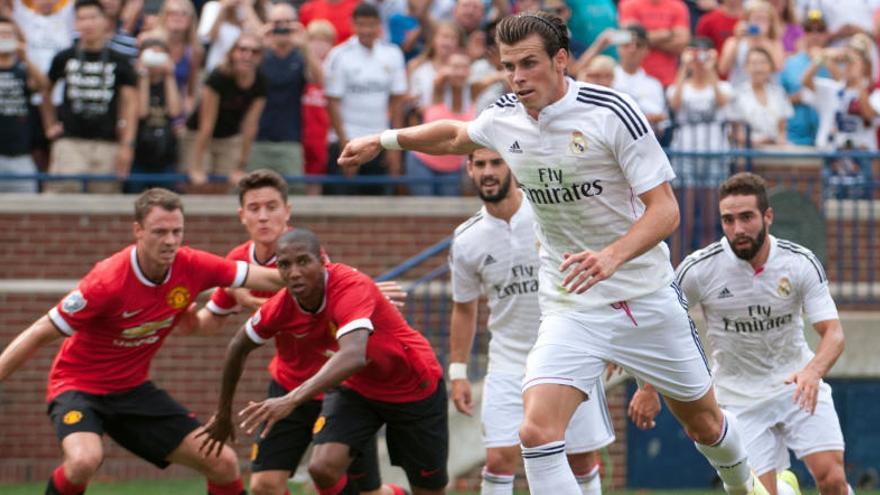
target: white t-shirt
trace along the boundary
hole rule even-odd
[[[673,277],[668,247],[662,242],[618,268],[617,272],[582,294],[569,293],[561,284],[565,275],[558,269],[566,252],[599,251],[625,234],[646,209],[638,195],[675,178],[672,169],[644,116],[631,97],[607,88],[568,79],[566,95],[542,110],[538,120],[531,118],[513,94],[504,95],[467,126],[471,141],[500,153],[512,170],[533,208],[536,220],[536,233],[541,245],[540,300],[543,313],[576,311],[606,305],[647,295],[669,284]]]
[[[845,148],[848,140],[856,148],[871,150],[877,150],[876,133],[877,126],[876,120],[866,125],[864,119],[856,111],[850,112],[850,106],[858,101],[858,91],[851,89],[847,89],[845,83],[824,77],[814,77],[815,92],[804,91],[805,100],[815,108],[819,117],[819,125],[815,143],[818,148],[827,149]]]
[[[453,300],[460,303],[473,301],[483,294],[487,297],[489,312],[488,328],[490,333],[488,372],[524,373],[527,354],[535,342],[540,321],[540,310],[538,302],[538,284],[539,263],[537,241],[534,233],[532,208],[524,197],[521,206],[508,223],[489,214],[485,208],[456,228],[449,258],[452,280]]]
[[[748,123],[751,128],[751,137],[753,141],[767,139],[776,140],[779,133],[779,120],[786,120],[794,115],[794,110],[784,89],[780,86],[774,83],[767,84],[766,91],[767,104],[763,105],[757,99],[753,90],[751,83],[745,83],[736,87],[736,95],[732,103],[732,112],[735,117]]]
[[[15,0],[13,8],[13,19],[26,36],[26,48],[28,57],[44,74],[48,73],[52,60],[57,53],[71,46],[75,35],[74,24],[73,0],[62,2],[62,7],[49,16],[40,15],[26,5],[20,0]]]
[[[814,323],[838,318],[837,309],[828,289],[828,279],[820,262],[809,250],[792,242],[769,236],[770,252],[765,266],[757,273],[748,262],[736,257],[725,238],[691,254],[677,267],[676,278],[690,304],[701,304],[708,326],[708,339],[712,347],[713,370],[718,400],[723,405],[746,405],[777,394],[785,388],[784,381],[791,373],[801,370],[814,356],[805,340],[802,312]]]
[[[647,74],[644,69],[639,69],[635,74],[630,74],[625,71],[619,65],[615,67],[613,88],[617,91],[624,93],[632,97],[637,103],[642,112],[646,114],[666,114],[666,103],[662,84],[655,78]]]
[[[209,74],[212,70],[222,63],[227,53],[235,44],[242,31],[240,27],[234,24],[223,21],[219,27],[216,36],[214,40],[210,40],[208,36],[217,18],[222,12],[222,7],[218,1],[214,0],[210,0],[204,5],[197,31],[199,37],[202,42],[210,45],[206,55],[205,66],[205,73]]]
[[[388,128],[389,96],[407,94],[407,81],[403,52],[395,45],[381,41],[376,41],[371,50],[360,43],[357,36],[353,36],[330,51],[324,64],[325,80],[324,92],[326,96],[340,99],[340,112],[346,134],[349,139],[380,132]]]

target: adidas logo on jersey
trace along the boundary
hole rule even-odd
[[[483,263],[484,266],[489,266],[487,265],[493,264],[497,262],[497,260],[489,254],[485,259]]]
[[[520,154],[524,152],[523,151],[518,142],[519,141],[514,141],[514,142],[510,147],[508,151],[512,153],[516,153]]]
[[[718,299],[722,299],[734,297],[731,291],[726,287],[724,287],[718,296]]]

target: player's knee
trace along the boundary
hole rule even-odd
[[[65,476],[72,482],[78,484],[84,484],[90,480],[98,470],[103,460],[103,454],[101,451],[87,450],[82,450],[70,455],[68,455],[64,462]]]
[[[835,467],[824,472],[817,476],[816,483],[820,493],[825,494],[835,494],[846,495],[848,491],[845,473],[842,467],[836,466]]]
[[[255,473],[250,480],[250,493],[253,495],[283,495],[287,489],[286,480],[273,478],[268,476],[259,476],[259,473]]]
[[[488,449],[487,451],[485,467],[488,472],[495,474],[511,474],[515,473],[518,467],[520,457],[518,453],[517,449]]]
[[[204,462],[203,472],[209,480],[220,482],[230,482],[240,477],[240,472],[237,458],[234,452],[229,446],[223,448],[219,457],[208,457]]]
[[[711,410],[706,412],[692,417],[687,424],[683,425],[688,436],[697,443],[704,445],[712,445],[719,441],[724,429],[724,419],[720,411],[716,414]]]
[[[345,467],[344,463],[339,462],[331,456],[325,455],[315,455],[314,452],[308,466],[308,471],[313,481],[320,487],[326,487],[334,485],[344,473]]]
[[[578,474],[582,474],[591,472],[598,462],[595,452],[588,452],[584,453],[574,454],[568,456],[569,465],[574,473]]]
[[[520,427],[519,431],[520,441],[524,447],[535,447],[563,439],[561,435],[553,428],[546,425],[539,424],[532,421],[527,418]]]

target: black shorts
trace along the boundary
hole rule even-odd
[[[312,400],[295,409],[289,416],[277,422],[264,440],[258,438],[252,449],[252,472],[276,470],[294,472],[312,441],[313,434],[322,409],[322,400]],[[365,448],[356,454],[354,459],[348,470],[349,478],[357,481],[359,491],[372,491],[380,488],[381,482],[376,444],[375,440],[365,444]],[[276,397],[285,395],[289,392],[273,379],[269,384],[268,397]]]
[[[403,468],[411,485],[421,488],[433,490],[445,487],[448,481],[447,469],[448,443],[447,393],[445,383],[440,379],[436,391],[429,397],[419,401],[404,403],[392,403],[367,399],[351,389],[342,388],[326,393],[320,421],[316,425],[315,444],[330,443],[341,443],[347,445],[355,452],[360,452],[371,440],[382,425],[386,425],[386,439],[392,464]]]
[[[58,439],[62,440],[69,434],[79,432],[91,432],[100,435],[107,434],[119,444],[136,455],[161,468],[166,468],[170,464],[166,459],[182,442],[189,434],[200,426],[194,415],[176,401],[166,392],[148,381],[128,391],[108,394],[93,394],[77,391],[67,391],[55,397],[48,406],[48,413],[53,422]]]

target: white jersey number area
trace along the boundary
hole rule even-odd
[[[537,224],[537,235],[541,245],[541,305],[544,312],[575,310],[606,305],[647,295],[669,285],[673,278],[668,249],[663,242],[620,267],[613,276],[580,295],[570,294],[560,285],[564,276],[558,269],[565,252],[599,251],[624,235],[644,212],[644,205],[637,196],[675,177],[672,168],[643,115],[631,98],[610,89],[569,80],[566,94],[559,100],[543,109],[537,120],[531,118],[512,95],[506,95],[469,124],[468,131],[472,141],[499,152],[511,168],[533,207]]]
[[[501,372],[521,375],[525,369],[526,357],[536,338],[540,319],[538,300],[538,284],[539,263],[533,225],[533,212],[526,198],[508,223],[489,214],[485,207],[456,229],[449,260],[452,276],[453,298],[454,302],[470,302],[485,293],[490,311],[488,326],[492,336],[489,345],[489,372]]]
[[[764,268],[756,272],[749,263],[736,257],[725,238],[689,255],[676,270],[677,280],[691,305],[699,303],[702,307],[708,326],[707,336],[712,349],[713,371],[719,403],[725,405],[748,405],[759,399],[774,396],[785,388],[784,380],[793,372],[801,370],[813,355],[805,340],[802,312],[814,323],[838,318],[836,307],[830,295],[827,278],[821,264],[809,249],[769,235],[770,253]]]

